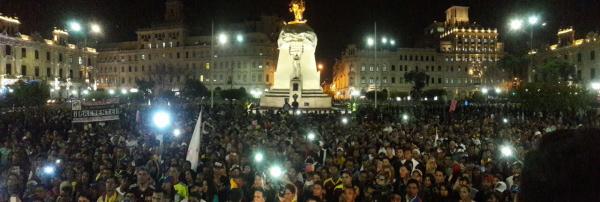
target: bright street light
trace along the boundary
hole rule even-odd
[[[89,90],[83,90],[82,94],[84,95],[88,95],[89,94]]]
[[[115,94],[115,90],[111,89],[109,89],[109,93],[110,95],[114,95]]]
[[[495,88],[495,93],[498,94],[500,94],[502,91],[502,89],[498,87]]]
[[[534,15],[533,15],[529,17],[528,20],[529,24],[532,25],[536,25],[539,21],[539,17]]]
[[[226,34],[222,33],[218,35],[218,40],[219,44],[221,44],[222,45],[227,43],[228,41],[228,36]]]
[[[157,128],[161,129],[165,128],[170,125],[171,119],[170,115],[167,112],[163,111],[159,111],[155,113],[153,117],[153,122]]]
[[[78,94],[77,90],[73,90],[72,89],[71,94],[76,95]]]
[[[503,118],[502,122],[503,120],[503,123],[507,124],[509,121],[507,118]]]
[[[280,178],[283,174],[283,171],[281,167],[277,165],[274,165],[269,168],[269,172],[270,176],[276,179]]]
[[[500,150],[503,156],[505,157],[509,157],[513,155],[513,152],[511,147],[506,145],[502,145],[504,146],[501,146]]]
[[[127,90],[123,88],[122,90],[121,88],[121,94],[125,95],[125,93],[126,95],[128,91]]]
[[[261,152],[257,152],[254,156],[254,158],[255,162],[259,163],[263,161],[264,157],[264,156]]]
[[[514,19],[509,22],[510,31],[511,30],[515,31],[516,30],[520,30],[523,26],[523,20],[519,19]]]
[[[242,34],[237,34],[236,37],[237,42],[242,43],[244,40],[244,38]]]
[[[484,87],[484,88],[481,89],[482,94],[487,94],[489,90],[489,89]]]
[[[381,41],[383,44],[387,44],[388,40],[386,37],[383,37]]]
[[[322,70],[324,66],[322,65],[324,64],[318,64],[318,69],[321,70]]]
[[[348,118],[344,117],[343,117],[341,121],[342,121],[343,124],[347,124],[348,122]]]
[[[69,28],[71,31],[78,32],[82,31],[82,27],[80,23],[76,21],[71,21],[69,24]]]
[[[594,90],[600,90],[600,82],[592,82],[591,84],[591,88]]]
[[[311,132],[307,135],[307,137],[309,141],[313,141],[316,137],[315,133]]]
[[[374,45],[375,44],[375,40],[373,38],[369,37],[367,39],[367,45],[370,47]]]
[[[102,30],[99,24],[94,23],[93,22],[90,26],[91,33],[98,34],[102,32]]]
[[[395,40],[391,39],[393,40],[390,40],[390,43],[392,46],[395,45],[396,41],[395,43]]]
[[[181,136],[181,132],[182,133],[180,129],[176,128],[178,129],[174,129],[173,131],[173,135],[176,137],[178,137],[180,134]]]

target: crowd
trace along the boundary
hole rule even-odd
[[[366,109],[351,113],[281,113],[270,111],[250,112],[242,105],[224,105],[211,108],[194,104],[173,104],[165,107],[175,116],[171,128],[181,128],[182,134],[174,137],[169,130],[158,130],[149,119],[155,106],[125,105],[119,121],[82,124],[71,124],[70,109],[36,108],[2,113],[0,120],[0,201],[95,201],[106,202],[129,201],[249,201],[319,202],[345,201],[442,202],[447,201],[476,202],[494,202],[517,201],[520,190],[520,178],[524,155],[535,149],[541,137],[554,130],[583,127],[587,124],[575,116],[560,114],[525,113],[512,110],[500,110],[496,107],[472,107],[449,113],[438,110],[406,110],[397,114]],[[201,108],[207,123],[201,140],[200,161],[194,168],[186,158],[191,136]],[[254,157],[262,153],[263,161]]]

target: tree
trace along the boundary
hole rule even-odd
[[[518,56],[510,54],[509,54],[505,56],[498,62],[498,68],[505,72],[509,73],[511,78],[514,77],[522,78],[526,78],[529,60],[524,56]]]
[[[387,89],[384,89],[380,91],[377,91],[377,95],[378,101],[384,101],[388,99],[388,93]],[[366,92],[366,98],[370,100],[374,100],[375,95],[375,91],[368,91],[370,92]]]
[[[18,106],[37,106],[44,105],[47,101],[50,96],[50,87],[46,83],[38,81],[33,81],[25,82],[20,80],[11,86],[14,91],[10,94],[8,96],[9,103]]]
[[[547,82],[556,83],[561,81],[565,81],[572,80],[575,74],[575,66],[561,59],[557,58],[551,58],[543,64],[538,70],[538,76],[539,74],[538,80],[542,82]]]
[[[145,81],[147,80],[142,80],[136,79],[136,81],[135,82],[138,88],[139,92],[140,92],[146,97],[150,95],[155,85],[155,82],[151,80]]]
[[[208,90],[204,84],[198,80],[194,79],[189,79],[185,81],[184,86],[182,90],[182,95],[185,97],[191,98],[195,98],[205,96],[209,94]]]
[[[413,85],[413,89],[411,92],[411,96],[415,97],[416,98],[420,98],[421,93],[423,88],[425,87],[428,80],[429,80],[429,76],[426,73],[422,72],[414,71],[414,70],[404,74],[405,81],[409,81],[414,84]]]
[[[525,109],[529,109],[535,111],[564,111],[573,112],[582,109],[590,108],[592,103],[594,102],[594,95],[590,94],[586,89],[572,85],[570,85],[563,83],[528,83],[517,89],[511,97],[510,95],[510,99],[515,102],[521,103]]]
[[[91,91],[89,95],[85,97],[89,98],[87,99],[102,100],[110,98],[110,95],[105,91],[107,90],[101,89],[99,89],[95,91]]]
[[[428,89],[430,90],[426,90],[423,92],[423,96],[427,97],[431,99],[435,98],[433,97],[438,97],[439,102],[440,101],[442,101],[446,100],[447,92],[446,90],[442,89]]]
[[[232,99],[240,100],[244,99],[248,96],[246,91],[245,88],[240,88],[238,89],[232,89],[222,90],[220,93],[222,98],[227,99],[234,100]]]

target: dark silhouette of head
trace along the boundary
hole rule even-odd
[[[538,148],[528,153],[526,157],[523,169],[520,201],[595,201],[600,199],[600,194],[597,187],[600,180],[600,129],[581,129],[579,130],[561,130],[545,135],[541,140]]]

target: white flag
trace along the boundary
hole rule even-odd
[[[186,160],[191,162],[192,169],[195,171],[198,165],[199,158],[200,152],[200,148],[202,132],[202,110],[201,110],[196,124],[193,133],[192,137],[190,141],[187,153]]]

